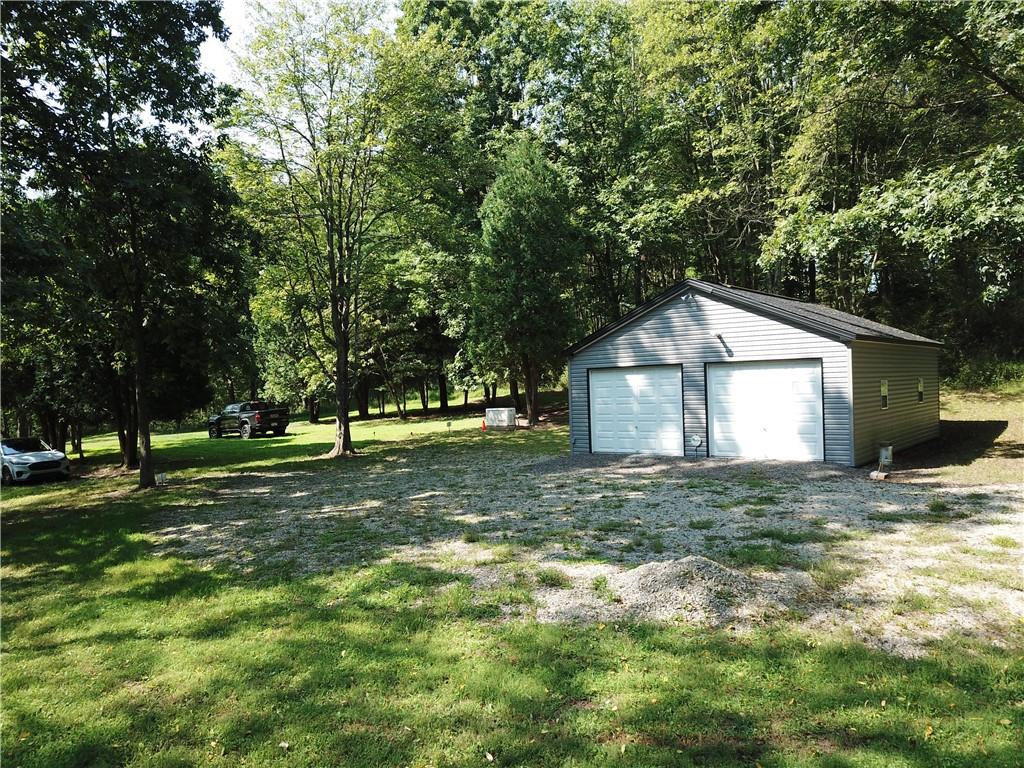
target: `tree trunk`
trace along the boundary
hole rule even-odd
[[[358,415],[360,419],[370,419],[370,398],[371,394],[369,380],[364,376],[358,378],[355,393]]]
[[[229,378],[227,379],[228,386],[228,399],[230,403],[234,403],[236,400],[236,392],[234,383],[233,379]]]
[[[347,317],[348,308],[346,306],[335,324],[335,337],[338,341],[337,357],[335,371],[336,425],[336,435],[335,444],[328,456],[332,457],[356,453],[352,443],[349,417],[350,383],[348,364],[350,349],[350,338]]]
[[[30,437],[32,424],[31,415],[27,410],[19,409],[17,412],[17,433],[18,437]]]
[[[634,306],[638,306],[643,303],[643,257],[639,255],[635,266],[633,291],[634,295]]]
[[[438,370],[437,376],[440,405],[440,412],[444,414],[448,413],[449,409],[448,394],[448,384],[446,375],[444,369],[443,361]]]
[[[491,392],[490,387],[488,383],[484,382],[483,385],[484,401],[486,406],[491,406]]]
[[[122,459],[121,466],[131,470],[139,467],[137,438],[138,434],[134,395],[128,377],[119,375],[117,379],[117,393],[115,397],[116,411],[115,415],[118,422],[118,433]]]
[[[55,419],[54,428],[53,440],[50,444],[54,448],[62,453],[66,453],[69,430],[69,424],[64,418]]]
[[[48,413],[44,411],[39,411],[38,415],[40,426],[40,433],[43,441],[49,444],[52,439],[52,433],[50,425],[50,419]]]
[[[516,411],[521,413],[522,407],[522,401],[517,381],[515,376],[510,376],[509,380],[510,392]]]
[[[127,466],[128,455],[127,444],[127,420],[124,405],[124,400],[120,383],[120,377],[118,377],[114,391],[112,400],[113,404],[113,410],[118,436],[119,445],[121,456],[121,466]]]
[[[469,391],[468,389],[464,389],[464,399],[463,408],[464,410],[468,410],[468,397]]]
[[[387,375],[387,369],[382,365],[381,367],[383,388],[380,393],[381,409],[381,413],[383,413],[384,406],[389,398],[395,403],[399,418],[404,418],[403,405],[403,398],[399,390],[399,385],[391,377]]]
[[[137,297],[134,315],[135,329],[134,339],[135,365],[135,396],[138,431],[139,463],[139,487],[145,489],[156,485],[151,449],[151,440],[148,404],[148,387],[143,324],[141,305],[141,297]]]
[[[423,414],[425,415],[429,413],[429,396],[428,381],[426,377],[423,377],[419,383],[419,393]]]
[[[85,459],[82,444],[82,434],[83,430],[81,421],[77,420],[71,424],[71,447],[73,451],[77,453],[80,460]]]
[[[399,391],[399,386],[393,383],[389,383],[389,388],[393,397],[399,417],[402,419],[406,419],[406,413],[404,401],[404,383]]]
[[[139,436],[136,402],[133,388],[129,387],[127,392],[130,399],[127,403],[127,414],[126,443],[127,453],[125,457],[125,466],[129,469],[139,469],[139,457],[138,434]]]
[[[314,395],[308,395],[306,401],[309,423],[318,425],[320,417],[320,404],[318,396]]]
[[[523,372],[525,381],[527,418],[528,424],[531,427],[539,424],[538,401],[537,394],[539,378],[532,360],[525,356],[523,357]]]

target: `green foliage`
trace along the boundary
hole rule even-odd
[[[900,3],[670,4],[572,3],[517,6],[514,12],[505,3],[468,6],[407,2],[404,33],[441,41],[470,74],[465,121],[490,134],[480,151],[495,160],[517,130],[531,129],[564,181],[581,251],[565,288],[583,330],[592,330],[685,276],[699,276],[813,300],[945,340],[949,371],[980,357],[1020,359],[1024,292],[1021,215],[1022,88],[1018,62],[1023,54],[1019,4],[956,3],[939,6]]]
[[[260,10],[241,59],[240,82],[218,89],[200,66],[199,45],[208,36],[227,37],[216,3],[4,3],[3,178],[5,409],[57,424],[119,417],[130,422],[137,359],[161,417],[252,389],[285,401],[332,395],[339,414],[366,410],[371,391],[402,404],[410,387],[422,393],[503,382],[525,385],[531,415],[540,383],[562,375],[563,347],[684,277],[704,277],[823,303],[943,340],[950,381],[975,387],[1014,380],[1024,354],[1024,35],[1020,3],[788,3],[524,2],[447,3],[405,0],[393,29],[379,3],[282,3]],[[209,123],[242,129],[212,148]]]
[[[288,2],[260,13],[255,35],[242,59],[245,86],[234,117],[246,129],[245,142],[226,148],[224,155],[243,197],[245,216],[259,232],[260,260],[252,305],[257,332],[256,350],[271,393],[284,400],[331,393],[339,420],[338,452],[351,450],[347,416],[353,398],[364,412],[372,385],[402,408],[408,380],[443,382],[444,361],[453,354],[449,329],[461,317],[455,302],[453,253],[473,247],[462,223],[467,207],[458,183],[468,161],[458,103],[463,94],[457,77],[430,39],[394,38],[380,31],[384,8],[373,3],[327,3],[312,7]]]
[[[475,311],[469,331],[471,342],[480,358],[521,371],[526,381],[528,402],[532,417],[536,403],[535,398],[541,381],[563,368],[563,349],[573,337],[573,317],[566,294],[576,248],[575,232],[568,220],[567,199],[559,177],[534,140],[524,135],[513,144],[501,161],[500,170],[481,207],[482,249],[474,263],[471,277]]]
[[[744,544],[730,548],[727,553],[730,559],[738,565],[775,569],[782,567],[800,567],[804,564],[792,549],[775,543],[767,545],[761,544]]]
[[[5,241],[12,224],[15,257],[4,264],[4,281],[16,287],[13,304],[5,304],[5,324],[16,331],[6,352],[17,362],[22,388],[4,401],[20,412],[32,411],[49,438],[63,447],[69,424],[111,416],[123,432],[122,461],[141,468],[140,484],[153,484],[148,425],[152,417],[177,418],[209,400],[207,383],[215,337],[239,326],[205,310],[235,275],[241,247],[239,227],[230,212],[235,195],[210,160],[209,137],[199,131],[220,113],[222,93],[200,66],[199,47],[209,34],[227,38],[217,3],[45,3],[4,5],[5,69],[3,124],[5,220]],[[47,270],[29,254],[46,252]]]
[[[997,389],[1016,382],[1024,382],[1024,361],[1001,360],[989,357],[977,359],[965,358],[952,376],[947,379],[946,385],[964,389],[975,390]]]
[[[562,570],[552,567],[538,569],[536,574],[538,583],[543,586],[562,589],[570,588],[572,584],[571,579]]]

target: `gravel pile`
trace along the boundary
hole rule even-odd
[[[780,610],[783,604],[772,594],[770,585],[702,556],[689,556],[679,560],[652,562],[626,571],[599,565],[562,568],[573,581],[569,589],[548,588],[538,591],[538,620],[544,622],[647,621],[660,622],[676,620],[694,624],[719,626],[736,621],[745,621],[769,611]],[[595,588],[595,579],[602,579],[600,588]]]

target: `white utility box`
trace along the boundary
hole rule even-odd
[[[485,412],[485,422],[488,430],[512,430],[516,429],[516,412],[515,408],[488,408]]]

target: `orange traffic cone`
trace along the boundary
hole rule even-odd
[[[486,423],[486,419],[483,419],[481,423],[481,429],[482,433],[487,431]]]

